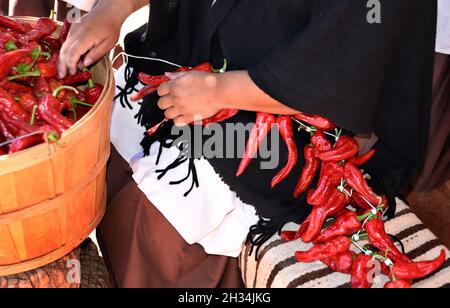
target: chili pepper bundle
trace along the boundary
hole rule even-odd
[[[265,139],[275,123],[277,122],[274,115],[266,113],[257,113],[255,123],[251,131],[242,160],[241,160],[236,176],[238,177],[243,174],[243,173],[257,153],[258,149],[260,145]]]
[[[294,137],[292,121],[289,116],[279,116],[276,121],[278,125],[280,134],[282,138],[286,144],[288,149],[288,161],[286,165],[272,180],[271,186],[273,188],[277,185],[284,179],[287,177],[294,167],[297,162],[297,148],[295,142],[293,138]]]
[[[335,256],[349,250],[351,242],[349,238],[342,236],[329,242],[315,246],[306,252],[298,251],[295,254],[297,261],[302,262],[312,262],[317,261]]]

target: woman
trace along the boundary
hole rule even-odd
[[[414,176],[421,162],[427,136],[436,16],[436,1],[382,1],[381,7],[351,0],[263,1],[228,0],[172,1],[152,0],[149,25],[129,34],[125,42],[126,52],[131,55],[127,66],[117,73],[118,90],[111,128],[111,139],[115,148],[109,169],[109,203],[106,216],[99,229],[99,239],[116,284],[123,287],[241,287],[236,259],[249,230],[252,243],[258,246],[289,221],[302,222],[309,213],[304,194],[297,199],[291,196],[300,172],[294,173],[274,189],[270,189],[270,180],[285,164],[287,149],[282,143],[271,150],[281,159],[275,168],[261,169],[262,157],[255,159],[240,178],[235,175],[240,158],[206,158],[191,147],[191,153],[182,150],[196,141],[187,138],[181,144],[172,142],[177,138],[171,125],[165,125],[155,137],[142,137],[146,130],[167,117],[181,127],[194,121],[197,115],[207,119],[222,109],[238,109],[243,110],[225,123],[254,123],[256,111],[290,116],[300,111],[326,116],[347,130],[367,137],[366,145],[376,140],[377,156],[363,168],[373,176],[372,186],[389,197],[391,211],[395,211],[394,194]],[[61,52],[60,75],[75,72],[77,65],[89,66],[114,46],[122,23],[129,13],[148,3],[144,1],[102,0],[79,24],[74,26]],[[140,88],[137,78],[139,72],[158,74],[175,70],[174,66],[134,56],[159,58],[190,67],[207,61],[220,68],[225,57],[229,62],[229,72],[221,74],[198,72],[169,75],[171,80],[158,88],[158,93],[145,98],[138,105],[128,98]],[[222,152],[236,145],[225,133]],[[309,140],[299,133],[296,139],[299,148]],[[380,23],[372,23],[372,14],[383,16]],[[301,156],[294,169],[299,171],[304,163]],[[204,130],[204,136],[211,135],[211,131]]]

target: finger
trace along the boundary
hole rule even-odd
[[[169,72],[165,73],[166,76],[167,77],[171,80],[174,80],[186,74],[188,72],[176,72],[174,73]]]
[[[162,97],[170,94],[171,90],[171,87],[170,82],[165,82],[167,83],[164,83],[158,87],[158,95]]]
[[[96,62],[102,57],[109,52],[110,48],[109,49],[110,44],[109,40],[104,40],[94,47],[88,52],[84,58],[84,62],[83,63],[85,67],[89,67],[90,66]]]
[[[95,39],[91,39],[75,34],[66,42],[61,49],[59,61],[61,69],[61,73],[68,70],[72,73],[76,73],[77,66],[80,61],[82,56],[92,48],[94,47],[96,43]]]
[[[160,98],[158,102],[158,106],[161,110],[165,110],[169,108],[174,106],[174,105],[171,98],[168,96],[164,96]]]
[[[189,122],[188,118],[183,116],[181,116],[177,117],[177,118],[173,120],[175,125],[175,126],[179,127],[183,127],[189,125],[190,122]]]
[[[168,109],[167,109],[164,114],[165,114],[166,118],[171,119],[175,119],[181,116],[181,114],[177,108],[172,107]]]

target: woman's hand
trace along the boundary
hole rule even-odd
[[[121,27],[126,18],[132,11],[132,7],[126,4],[128,1],[101,1],[91,12],[81,18],[81,22],[73,24],[68,37],[62,48],[59,56],[58,71],[60,79],[68,73],[75,74],[78,66],[90,66],[111,50],[117,42],[120,34]]]
[[[218,107],[224,103],[221,101],[219,85],[219,75],[217,74],[202,72],[189,72],[185,73],[167,74],[171,81],[163,84],[158,89],[158,93],[161,97],[158,103],[159,108],[165,111],[165,116],[174,121],[175,125],[180,126],[184,126],[194,122],[211,117],[218,113],[222,109]]]

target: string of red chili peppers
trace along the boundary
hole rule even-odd
[[[321,261],[335,271],[351,275],[351,287],[356,288],[368,288],[372,286],[369,276],[374,260],[381,261],[381,272],[391,278],[385,288],[410,288],[411,280],[426,277],[440,268],[446,259],[444,250],[436,260],[423,262],[413,262],[405,255],[401,253],[385,230],[382,214],[388,206],[385,196],[379,196],[371,189],[366,180],[371,177],[358,168],[370,160],[376,153],[372,150],[358,157],[359,145],[354,138],[342,135],[340,130],[329,120],[320,116],[301,113],[292,116],[271,114],[258,112],[243,156],[235,176],[241,176],[256,155],[260,146],[274,126],[278,126],[279,132],[288,149],[287,163],[271,181],[272,188],[276,186],[292,172],[298,157],[298,153],[294,138],[293,120],[300,124],[300,128],[311,134],[311,143],[304,147],[304,156],[306,163],[300,174],[300,178],[293,193],[295,198],[307,191],[307,202],[313,206],[312,212],[297,231],[283,231],[280,236],[287,241],[300,239],[307,243],[312,241],[315,245],[308,251],[295,253],[298,262],[308,262]],[[137,100],[156,91],[159,85],[169,81],[166,75],[154,76],[141,73],[138,78],[146,86],[131,98]],[[196,124],[206,125],[226,120],[237,114],[239,110],[223,110],[213,117]],[[216,71],[208,62],[193,68],[181,67],[176,72],[195,70],[211,72],[224,72],[226,68]],[[169,119],[165,119],[147,131],[150,136],[156,133]],[[322,231],[325,221],[330,218],[336,218],[335,222]],[[319,171],[319,180],[316,188],[310,189],[312,182]],[[357,242],[367,239],[371,245],[362,247]],[[357,254],[350,250],[351,244],[363,253]],[[326,134],[336,139],[334,145],[329,141]],[[357,211],[349,209],[351,204]]]

